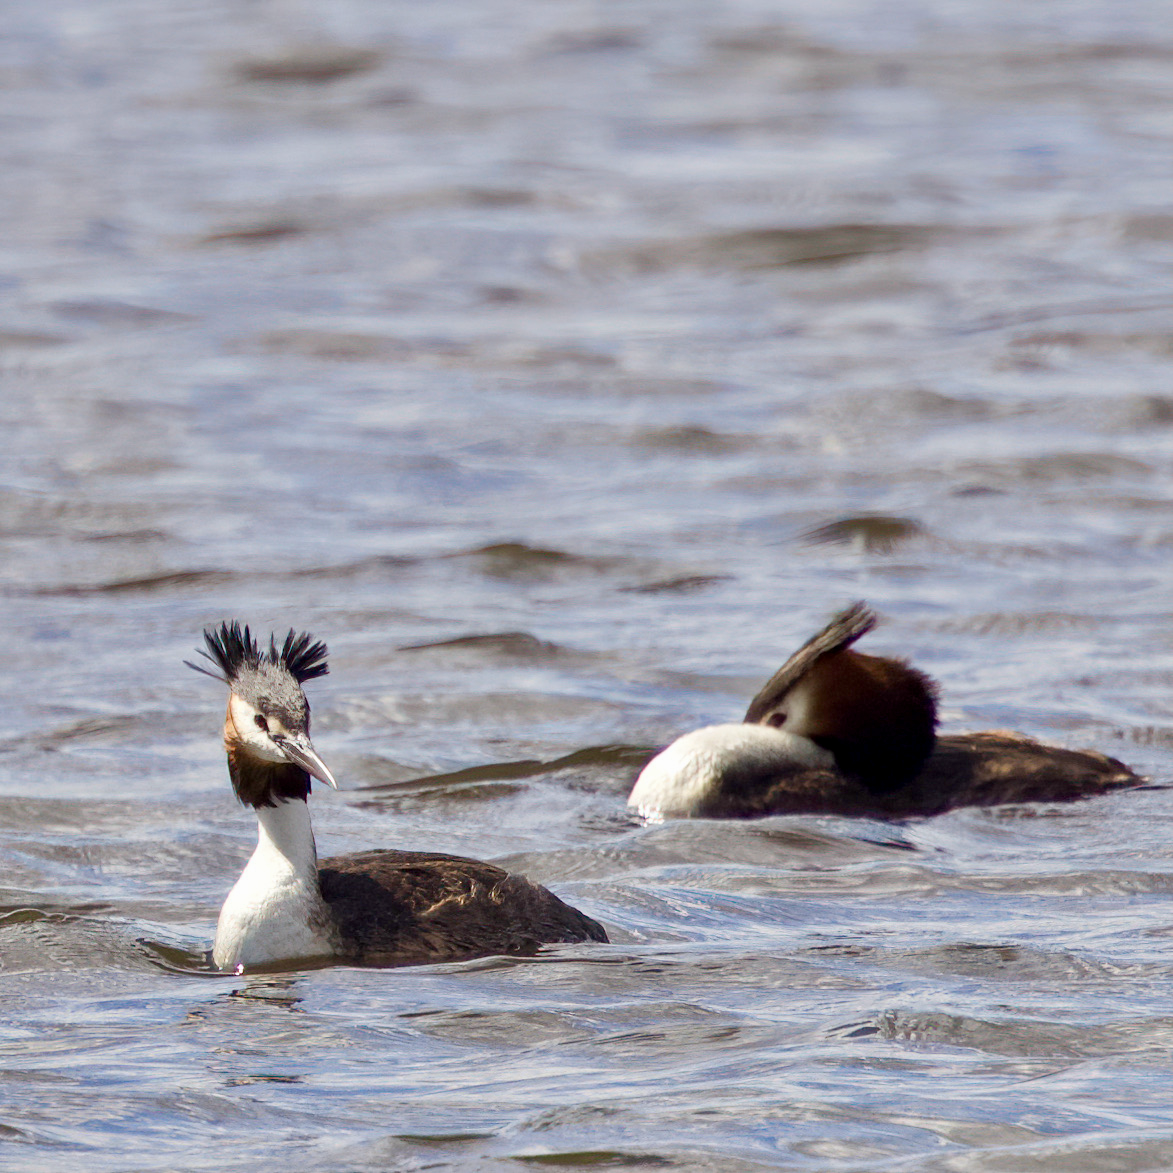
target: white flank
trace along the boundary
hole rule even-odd
[[[646,818],[656,820],[666,817],[695,817],[707,801],[722,792],[727,775],[744,777],[759,772],[763,774],[792,765],[834,768],[834,756],[805,737],[769,726],[740,723],[704,727],[680,737],[649,762],[639,776],[628,799],[628,804]]]

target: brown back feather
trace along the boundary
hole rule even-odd
[[[608,942],[605,930],[596,921],[568,905],[543,887],[489,863],[442,854],[387,850],[358,853],[324,860],[319,870],[322,892],[341,935],[344,951],[357,963],[380,965],[451,961],[498,954],[532,954],[544,943],[589,941]]]
[[[707,817],[759,817],[772,814],[832,814],[890,819],[933,815],[964,806],[990,806],[1011,803],[1073,801],[1144,783],[1145,779],[1118,760],[1095,751],[1058,748],[1018,734],[1003,732],[978,732],[939,737],[921,772],[910,782],[885,794],[874,793],[837,770],[795,766],[790,770],[759,777],[715,797],[701,814]]]
[[[1143,783],[1144,778],[1116,759],[1093,750],[1068,749],[1042,743],[1023,735],[1009,732],[991,731],[942,736],[913,785],[891,796],[894,814],[904,807],[910,813],[929,814],[964,806],[990,806],[1010,803],[1072,801]]]

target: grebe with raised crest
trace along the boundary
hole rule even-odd
[[[216,670],[186,661],[187,665],[228,685],[229,691],[224,737],[230,780],[239,802],[254,809],[259,823],[258,845],[221,909],[212,952],[213,964],[228,971],[315,958],[378,966],[454,961],[497,954],[533,954],[542,943],[608,941],[603,927],[541,886],[489,863],[439,853],[374,850],[318,861],[307,801],[314,778],[336,789],[335,779],[310,742],[310,710],[302,684],[328,672],[326,644],[291,629],[280,648],[272,637],[267,651],[261,651],[247,628],[234,621],[205,631],[206,657]]]

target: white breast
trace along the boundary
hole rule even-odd
[[[213,960],[220,969],[234,969],[292,959],[328,956],[337,952],[336,936],[319,888],[316,854],[307,804],[299,799],[257,809],[259,832],[257,848],[225,901],[219,917],[213,949]]]
[[[641,815],[654,820],[666,817],[696,817],[707,801],[719,795],[732,775],[743,777],[759,772],[765,774],[791,766],[834,767],[834,756],[805,737],[768,726],[741,723],[708,726],[680,737],[649,762],[639,776],[628,799],[628,805],[636,808]]]

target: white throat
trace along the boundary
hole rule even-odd
[[[213,950],[213,960],[220,969],[233,969],[290,959],[326,956],[336,952],[332,924],[319,887],[316,850],[307,802],[296,799],[256,809],[259,828],[257,847],[221,909]]]
[[[706,803],[718,797],[729,785],[795,765],[834,768],[834,756],[803,736],[769,726],[740,723],[705,727],[682,736],[653,758],[640,773],[627,802],[645,817],[656,821],[665,817],[695,817],[702,816]]]

